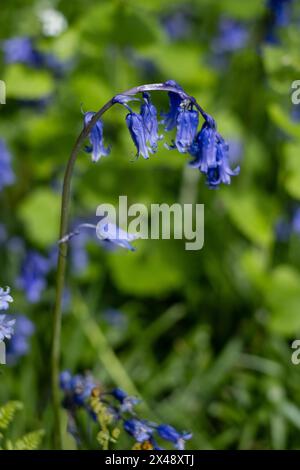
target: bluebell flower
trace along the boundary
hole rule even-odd
[[[92,162],[96,162],[103,156],[108,156],[110,152],[110,148],[104,146],[103,127],[103,122],[100,120],[98,120],[91,130],[89,134],[90,146],[86,146],[86,151],[92,155]],[[88,112],[84,114],[84,125],[87,126],[87,125],[95,114],[94,112]]]
[[[83,407],[89,397],[90,398],[93,389],[97,387],[97,385],[91,375],[81,376],[83,375],[75,375],[71,380],[71,389],[73,393],[73,399],[76,404]]]
[[[158,141],[162,138],[158,133],[158,127],[157,112],[156,107],[152,104],[149,93],[143,93],[144,102],[141,107],[140,113],[144,123],[144,127],[145,131],[146,141],[148,141],[153,152],[157,151],[157,145]]]
[[[137,239],[139,235],[129,233],[116,225],[110,222],[103,224],[102,225],[101,221],[97,224],[96,231],[97,237],[101,240],[110,244],[124,248],[130,251],[135,251],[135,248],[131,244],[131,242]]]
[[[130,418],[132,419],[125,420],[123,426],[124,426],[124,430],[134,438],[136,442],[141,443],[145,442],[146,441],[151,441],[151,440],[154,430],[149,424],[146,420],[142,420],[135,418]]]
[[[191,155],[196,158],[189,164],[198,169],[207,176],[207,183],[210,188],[217,188],[221,183],[230,184],[232,176],[239,174],[240,168],[238,167],[232,171],[229,165],[228,145],[221,136],[217,133],[214,122],[208,120],[203,125],[200,131],[197,135],[194,142],[189,150]]]
[[[232,19],[228,18],[221,18],[219,25],[219,29],[218,36],[214,40],[212,44],[214,49],[217,54],[231,52],[241,49],[245,47],[248,41],[249,37],[249,33],[246,26],[242,23]]]
[[[15,323],[15,320],[13,319],[8,319],[6,315],[0,315],[0,342],[4,340],[6,338],[10,340],[14,332],[14,328],[13,327]]]
[[[10,289],[11,288],[7,287],[4,289],[0,287],[0,310],[7,310],[9,307],[9,303],[13,302],[13,299],[11,295],[10,294]]]
[[[107,308],[103,313],[103,317],[107,323],[113,326],[118,327],[125,327],[127,324],[127,318],[124,313],[120,310],[113,308]]]
[[[179,450],[184,450],[185,446],[185,441],[191,439],[192,435],[191,433],[183,432],[179,432],[173,427],[167,424],[162,424],[158,426],[157,426],[156,430],[158,434],[161,438],[174,444],[175,448]]]
[[[130,396],[126,394],[123,390],[119,388],[114,388],[111,393],[113,397],[117,399],[120,403],[120,411],[123,413],[127,412],[132,413],[133,411],[134,406],[136,406],[140,401],[139,399],[133,396]]]
[[[152,149],[147,146],[147,129],[146,131],[144,120],[142,116],[131,111],[126,115],[126,123],[131,135],[133,141],[136,147],[137,151],[136,156],[142,155],[144,159],[149,159],[149,152],[152,153]]]
[[[72,391],[72,375],[70,371],[69,370],[65,370],[60,373],[59,381],[60,387],[63,391],[70,392]]]
[[[172,92],[168,92],[169,100],[169,109],[168,113],[162,113],[162,117],[163,117],[162,123],[165,127],[165,131],[169,131],[176,127],[177,123],[177,118],[180,110],[180,106],[182,102],[182,99],[178,93]],[[165,82],[165,85],[169,85],[178,88],[178,90],[182,90],[182,89],[174,80],[170,80]]]
[[[25,292],[28,301],[32,303],[36,303],[40,300],[42,293],[46,286],[46,276],[52,266],[49,260],[37,252],[33,251],[29,251],[26,256],[21,266],[21,272],[19,277],[17,280],[17,286]]]
[[[176,147],[180,153],[186,153],[189,149],[193,142],[196,135],[199,122],[199,115],[196,110],[188,109],[181,108],[178,114],[176,123],[177,127],[177,131],[176,135],[175,144]]]
[[[275,232],[276,240],[280,242],[285,242],[289,241],[292,231],[290,223],[286,220],[282,218],[278,219],[275,225]]]
[[[15,176],[12,170],[11,165],[11,155],[5,143],[1,138],[0,141],[0,191],[6,186],[13,184],[15,180]]]
[[[15,362],[19,357],[26,355],[29,349],[29,339],[33,334],[35,330],[34,324],[24,315],[18,315],[13,317],[15,321],[14,335],[8,345],[7,350],[7,354],[8,362],[11,363]]]

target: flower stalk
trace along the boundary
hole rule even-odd
[[[176,82],[170,80],[164,83],[147,84],[132,88],[114,97],[105,104],[102,108],[87,119],[83,128],[74,145],[68,161],[64,176],[60,215],[59,252],[57,266],[56,291],[55,303],[53,317],[53,328],[51,362],[51,379],[54,425],[54,449],[62,449],[62,438],[60,412],[61,407],[59,385],[61,341],[62,301],[64,287],[67,257],[68,248],[69,218],[69,213],[71,193],[71,183],[74,167],[77,157],[83,146],[84,142],[102,116],[107,111],[115,104],[122,104],[129,108],[126,103],[132,97],[140,93],[147,97],[147,92],[154,91],[158,91],[167,92],[171,95],[178,96],[180,102],[184,103],[185,108],[193,107],[201,114],[204,119],[206,124],[211,128],[217,146],[223,142],[222,137],[217,133],[215,123],[212,117],[207,114],[197,102],[195,98],[187,94]],[[196,128],[186,135],[182,134],[180,137],[184,144],[183,152],[189,142],[194,136],[197,126],[193,126]],[[215,159],[214,164],[218,175],[213,175],[211,184],[217,185],[220,181],[221,170],[217,170],[221,163]],[[202,149],[196,142],[192,152],[189,152],[195,159],[198,165],[199,153]],[[152,130],[149,137],[153,136],[154,140],[158,138],[156,130]],[[201,133],[199,140],[202,146],[204,141]],[[185,119],[190,119],[187,112]],[[227,172],[227,166],[224,171]],[[150,106],[149,102],[146,103]]]

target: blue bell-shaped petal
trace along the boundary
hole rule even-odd
[[[92,155],[92,162],[96,162],[103,156],[108,156],[110,152],[110,148],[104,146],[103,129],[103,122],[100,120],[98,120],[91,130],[89,135],[90,145],[86,147],[86,151]],[[84,116],[84,125],[87,126],[90,121],[95,114],[94,112],[87,112]]]

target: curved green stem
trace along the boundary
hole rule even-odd
[[[67,246],[67,241],[63,241],[60,245],[57,268],[56,293],[53,320],[52,353],[51,351],[51,381],[53,408],[54,426],[54,434],[53,439],[54,445],[54,449],[62,449],[62,438],[60,418],[60,401],[59,380],[60,366],[61,334],[62,298],[63,294],[66,268]],[[71,182],[74,166],[78,155],[85,140],[88,136],[92,128],[105,112],[118,102],[113,98],[104,105],[93,117],[82,131],[76,141],[69,158],[64,177],[61,208],[60,223],[60,229],[59,240],[63,239],[68,232],[69,212],[71,189]],[[181,89],[174,86],[159,83],[139,86],[126,91],[121,95],[132,96],[147,91],[170,91],[179,94],[184,99],[188,99],[194,104],[205,119],[207,115],[199,105],[194,98],[188,95]]]

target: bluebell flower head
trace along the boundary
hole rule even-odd
[[[191,28],[191,22],[189,16],[186,11],[179,10],[171,12],[162,19],[162,23],[167,34],[170,40],[173,41],[184,39],[189,35]]]
[[[4,288],[6,289],[0,288],[0,310],[7,310],[9,307],[9,303],[13,302],[13,299],[11,295],[10,294],[10,288],[8,287]]]
[[[195,110],[189,109],[185,109],[182,107],[179,112],[177,118],[177,131],[176,136],[175,145],[180,153],[186,153],[189,149],[193,142],[196,135],[199,122],[199,113]]]
[[[146,420],[140,420],[136,418],[130,418],[132,419],[125,420],[124,423],[124,430],[133,437],[136,441],[137,442],[141,443],[147,441],[151,441],[152,436],[154,431],[153,429]]]
[[[97,385],[92,377],[89,375],[84,376],[80,375],[74,375],[71,380],[71,387],[73,394],[73,398],[75,403],[80,406],[83,406],[90,397],[92,393],[92,391]]]
[[[168,113],[162,113],[162,117],[163,117],[162,123],[165,127],[165,131],[169,131],[176,127],[177,123],[177,118],[180,110],[180,106],[182,102],[182,99],[178,93],[174,92],[168,92],[169,100],[169,109]],[[182,90],[182,89],[176,82],[172,80],[165,81],[165,85],[170,86],[172,86],[178,88],[178,90]]]
[[[228,154],[229,146],[217,132],[214,121],[207,120],[203,125],[189,151],[191,155],[195,157],[194,160],[190,164],[192,167],[199,168],[199,170],[207,176],[207,183],[210,188],[213,189],[217,188],[221,183],[230,184],[232,176],[239,174],[239,167],[233,170],[232,171],[229,165],[229,158]]]
[[[25,292],[28,301],[32,303],[36,303],[40,300],[42,293],[46,286],[46,276],[49,271],[51,267],[50,260],[41,255],[37,252],[33,251],[29,251],[26,256],[21,266],[21,272],[19,277],[17,281],[17,286]]]
[[[144,127],[145,131],[146,141],[149,142],[151,148],[154,153],[157,149],[158,140],[162,138],[158,133],[158,127],[157,112],[156,107],[152,104],[149,93],[143,93],[144,103],[142,104],[140,113],[144,123]]]
[[[5,143],[1,138],[0,141],[0,191],[6,186],[13,184],[15,180],[15,176],[12,170],[11,165],[11,155]]]
[[[8,345],[7,352],[8,362],[15,362],[18,358],[27,354],[29,349],[29,339],[33,334],[35,330],[34,324],[24,315],[13,316],[15,320],[14,335]]]
[[[15,323],[15,321],[14,319],[10,319],[5,315],[0,315],[0,341],[3,341],[5,338],[10,339],[12,336],[14,332],[14,328],[13,327]]]
[[[192,435],[191,433],[183,432],[178,432],[175,428],[170,425],[166,424],[163,424],[158,426],[157,427],[156,429],[158,434],[161,438],[174,444],[175,448],[179,450],[184,450],[185,446],[185,441],[191,439]]]
[[[113,397],[117,399],[120,403],[120,411],[124,413],[127,412],[132,413],[133,411],[134,406],[138,404],[140,400],[136,397],[127,395],[122,389],[118,388],[114,389],[113,389],[111,393],[112,393]]]
[[[104,146],[103,127],[103,122],[100,120],[98,120],[91,130],[89,136],[90,146],[86,146],[86,151],[92,155],[92,162],[96,162],[103,156],[108,156],[110,152],[110,148]],[[95,114],[94,112],[88,112],[84,114],[84,125],[87,126],[87,125]]]
[[[147,146],[147,132],[144,121],[143,117],[140,115],[131,111],[127,114],[126,119],[126,123],[131,135],[133,141],[136,147],[137,151],[136,156],[142,155],[144,159],[149,159],[149,152],[152,153],[152,149]]]

